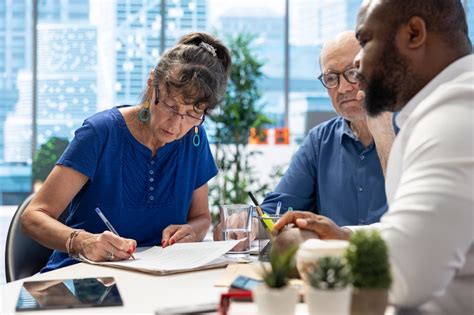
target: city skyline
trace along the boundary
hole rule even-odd
[[[98,1],[72,0],[39,0],[38,23],[37,124],[39,146],[53,136],[71,138],[84,119],[98,111],[122,104],[137,104],[145,87],[148,74],[158,61],[161,29],[160,0],[102,0]],[[30,188],[31,164],[31,89],[32,37],[31,0],[0,0],[0,205],[16,193],[28,193]],[[261,103],[265,105],[265,111],[275,122],[275,126],[283,126],[284,96],[284,0],[175,0],[167,1],[166,36],[165,47],[169,48],[184,34],[194,30],[214,32],[220,37],[227,33],[234,34],[245,29],[255,33],[254,52],[265,64],[263,68],[265,78],[260,82],[263,92]],[[315,112],[331,113],[332,109],[326,91],[316,78],[320,72],[318,58],[322,43],[342,30],[354,29],[357,10],[362,0],[301,0],[289,2],[290,23],[289,124],[293,142],[299,143],[312,125]],[[469,33],[472,41],[474,34],[473,1],[464,1],[468,15]]]
[[[93,114],[97,111],[96,80],[96,30],[94,26],[87,24],[69,23],[65,24],[59,23],[51,24],[43,23],[38,25],[38,61],[37,84],[38,88],[37,93],[38,108],[37,115],[38,136],[37,140],[39,144],[45,143],[50,137],[55,136],[70,139],[73,135],[73,131],[81,125],[84,118]],[[31,116],[32,112],[31,93],[31,71],[22,70],[18,78],[19,98],[15,105],[14,110],[8,113],[5,122],[5,139],[4,162],[24,162],[31,163]]]

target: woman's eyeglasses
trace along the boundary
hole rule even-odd
[[[160,100],[159,103],[164,110],[165,114],[170,118],[174,117],[175,116],[180,116],[184,123],[185,123],[189,125],[198,125],[202,124],[205,118],[205,114],[200,114],[200,115],[196,113],[195,115],[186,113],[184,114],[180,114],[176,107],[172,106],[171,106]]]
[[[342,74],[346,81],[352,84],[354,84],[358,83],[358,69],[356,68],[350,68],[343,71],[344,72],[331,71],[324,74],[319,75],[318,78],[321,82],[327,89],[331,89],[336,88],[339,86],[340,80],[340,75]]]

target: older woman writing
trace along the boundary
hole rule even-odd
[[[210,225],[207,181],[216,175],[217,171],[202,124],[207,113],[217,105],[224,95],[231,64],[229,52],[223,44],[211,36],[204,33],[191,33],[183,38],[163,55],[148,80],[148,85],[140,106],[119,106],[94,115],[85,121],[41,188],[32,200],[22,217],[22,227],[25,232],[42,244],[55,250],[43,271],[51,270],[75,263],[74,256],[80,254],[94,261],[129,259],[137,246],[170,245],[179,242],[202,241]],[[94,211],[99,208],[120,236],[108,231],[104,223]],[[65,225],[57,220],[63,211],[68,211]]]

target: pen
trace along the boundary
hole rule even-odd
[[[257,201],[251,192],[249,190],[248,194],[252,200],[256,207],[257,212],[259,216],[263,218],[262,220],[269,232],[272,232],[273,228],[273,224],[272,219],[268,218],[268,215],[265,213],[263,211],[259,205]]]
[[[277,218],[280,214],[282,204],[281,201],[278,201],[276,209],[275,215]]]
[[[96,212],[107,227],[110,231],[114,233],[115,235],[120,236],[118,233],[111,224],[102,212],[97,206],[95,209]],[[132,255],[134,254],[130,254],[133,259],[135,259],[136,258]]]

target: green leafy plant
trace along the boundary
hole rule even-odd
[[[210,188],[213,205],[246,203],[248,199],[247,190],[251,189],[257,195],[267,191],[269,187],[259,182],[258,172],[250,166],[249,161],[261,152],[248,152],[247,147],[251,128],[255,128],[257,135],[261,135],[265,126],[272,122],[263,112],[264,105],[261,101],[261,91],[260,82],[263,78],[262,67],[264,63],[257,58],[252,49],[252,43],[256,37],[248,33],[240,33],[227,39],[227,44],[233,61],[228,88],[222,104],[210,115],[210,119],[215,123],[215,132],[213,136],[215,143],[215,150],[214,155],[219,170],[219,174]]]
[[[287,285],[289,278],[289,276],[295,265],[295,255],[298,248],[297,246],[291,248],[284,252],[279,252],[272,250],[269,255],[269,260],[271,267],[271,269],[266,268],[262,263],[263,273],[262,278],[268,287],[273,288],[281,288]]]
[[[354,287],[361,289],[388,289],[392,281],[388,256],[388,250],[386,245],[379,232],[375,230],[361,230],[352,234],[349,240],[350,244],[346,252],[346,258],[351,270],[353,283]]]
[[[338,257],[327,256],[319,259],[317,264],[310,274],[310,282],[311,286],[317,289],[324,290],[333,290],[342,289],[346,287],[350,282],[350,269],[345,260]]]
[[[32,170],[33,182],[44,182],[47,177],[55,165],[60,156],[61,156],[69,143],[68,139],[56,137],[51,137],[45,143],[41,145],[40,149],[36,151],[33,159]]]

